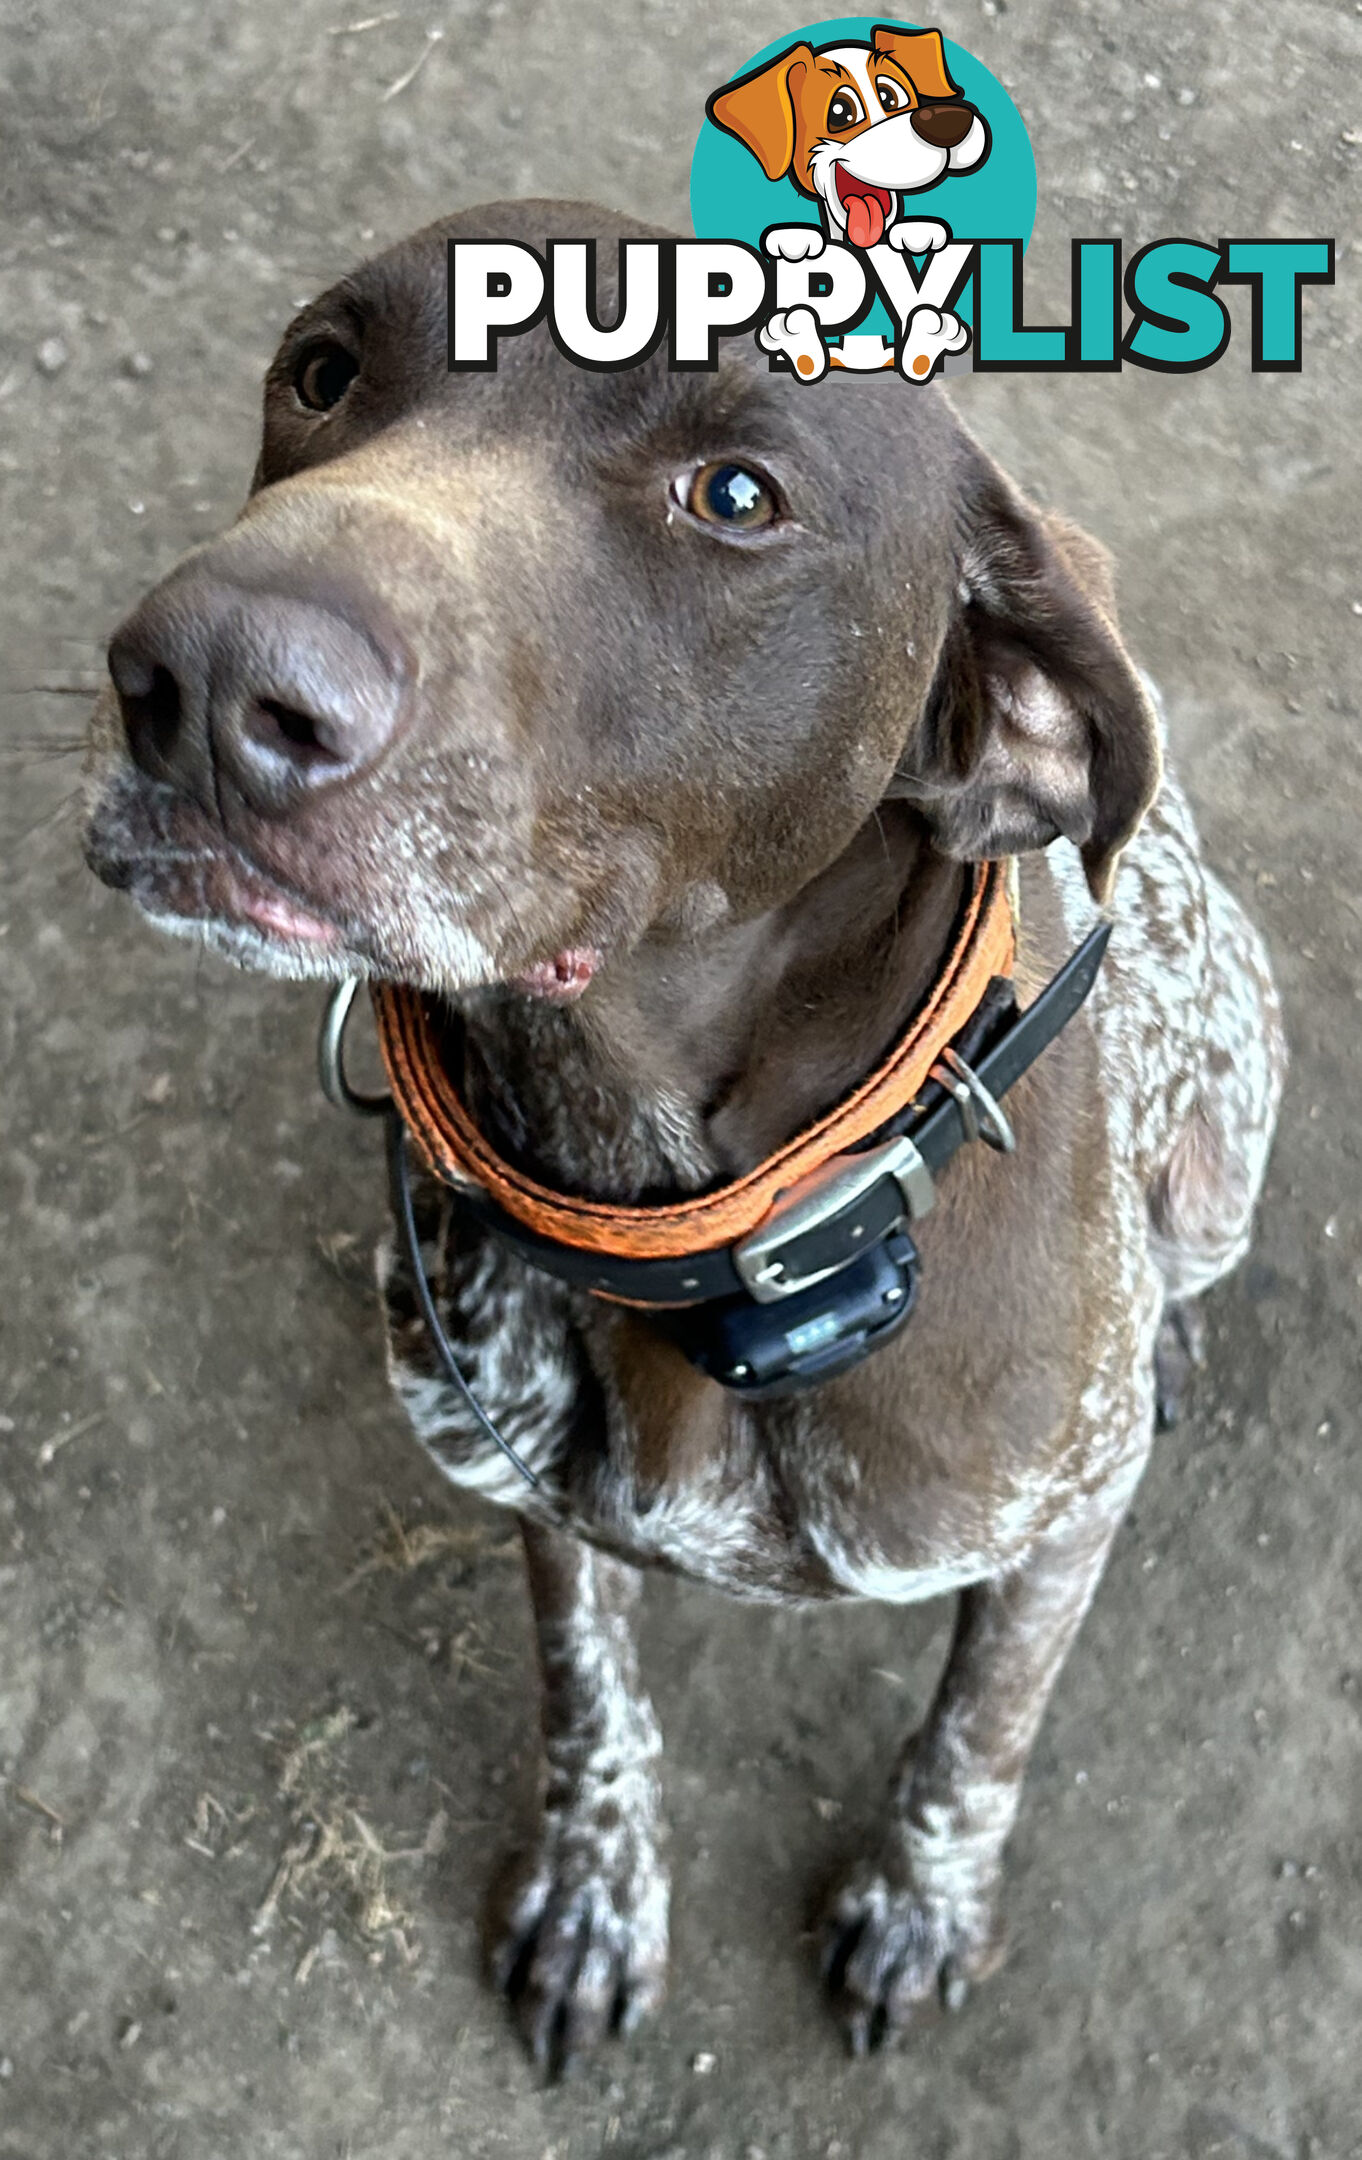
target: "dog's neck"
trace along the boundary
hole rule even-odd
[[[932,849],[920,820],[902,804],[887,804],[867,823],[843,855],[793,900],[752,920],[686,939],[658,931],[602,972],[576,1004],[557,1005],[504,991],[477,997],[464,1010],[469,1107],[494,1143],[526,1172],[562,1190],[625,1204],[743,1174],[840,1098],[879,1061],[939,975],[970,874]]]

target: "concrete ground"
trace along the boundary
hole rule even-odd
[[[805,1928],[816,1889],[870,1831],[889,1755],[924,1701],[943,1643],[943,1608],[772,1617],[666,1582],[651,1592],[646,1657],[667,1732],[677,1859],[674,1994],[662,2021],[560,2091],[539,2091],[478,1971],[477,1918],[487,1879],[528,1814],[534,1697],[524,1602],[507,1523],[442,1489],[386,1398],[367,1258],[382,1194],[375,1137],[323,1108],[311,1082],[317,995],[239,977],[153,937],[79,865],[73,739],[109,627],[155,573],[233,513],[252,464],[258,375],[293,304],[372,246],[465,201],[527,191],[587,195],[678,223],[703,95],[800,15],[774,0],[596,0],[596,5],[266,0],[8,0],[3,27],[0,586],[3,590],[0,1253],[0,1586],[0,2153],[8,2160],[426,2160],[438,2154],[639,2160],[1155,2159],[1324,2160],[1362,2152],[1362,1661],[1356,1428],[1359,1337],[1358,896],[1357,191],[1362,14],[1338,0],[963,0],[939,19],[1010,84],[1033,131],[1042,177],[1032,320],[1064,308],[1069,235],[1339,235],[1339,285],[1307,298],[1302,375],[1252,377],[1244,306],[1226,359],[1203,375],[965,380],[956,391],[967,417],[1024,484],[1093,527],[1117,552],[1127,633],[1170,697],[1175,750],[1215,856],[1271,936],[1296,1058],[1255,1257],[1211,1305],[1211,1362],[1189,1423],[1161,1445],[1042,1736],[1012,1857],[1012,1962],[963,2017],[866,2066],[845,2061],[816,1995]]]

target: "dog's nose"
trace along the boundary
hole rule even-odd
[[[912,111],[911,122],[914,131],[931,146],[948,150],[963,141],[969,132],[976,116],[975,109],[970,104],[953,102],[949,104],[922,106]]]
[[[374,764],[391,740],[399,722],[403,670],[374,636],[310,598],[248,590],[191,568],[154,590],[117,631],[110,645],[109,664],[132,757],[147,774],[193,796],[210,810],[220,799],[219,781],[226,778],[253,811],[270,818],[286,815],[306,794],[347,781]]]

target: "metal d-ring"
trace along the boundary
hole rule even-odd
[[[366,1117],[386,1114],[392,1107],[391,1095],[363,1093],[351,1087],[345,1071],[344,1046],[346,1030],[356,992],[360,986],[359,977],[347,977],[335,986],[325,1006],[318,1039],[318,1076],[322,1092],[332,1105]]]
[[[951,1095],[957,1106],[967,1141],[981,1139],[992,1148],[1007,1155],[1015,1152],[1016,1140],[1010,1123],[996,1099],[977,1074],[956,1051],[948,1047],[931,1069],[930,1076]]]
[[[322,1092],[333,1105],[366,1116],[389,1116],[387,1140],[392,1191],[420,1309],[440,1362],[483,1431],[531,1488],[538,1486],[538,1477],[497,1428],[470,1385],[449,1342],[428,1277],[414,1212],[406,1131],[390,1095],[363,1094],[350,1086],[344,1068],[344,1038],[359,979],[352,977],[339,982],[327,1000],[318,1040],[318,1074]]]

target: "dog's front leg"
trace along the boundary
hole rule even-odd
[[[923,1731],[908,1742],[893,1783],[889,1832],[876,1861],[853,1876],[831,1906],[824,1973],[853,2052],[862,2054],[908,2026],[920,2006],[937,1995],[948,2010],[961,2007],[971,1984],[1001,1963],[1004,1945],[997,1910],[1003,1851],[1016,1815],[1027,1761],[1050,1693],[1087,1608],[1135,1481],[1139,1461],[1110,1480],[1063,1529],[1045,1536],[1022,1567],[964,1591],[947,1665]]]
[[[536,1844],[518,1874],[498,1934],[493,1967],[538,2065],[555,2076],[612,2030],[627,2030],[662,1999],[668,1946],[668,1888],[658,1774],[662,1739],[653,1709],[639,1682],[631,1616],[641,1583],[637,1571],[553,1530],[526,1522],[524,1537],[542,1672],[546,1785],[543,1818]]]

